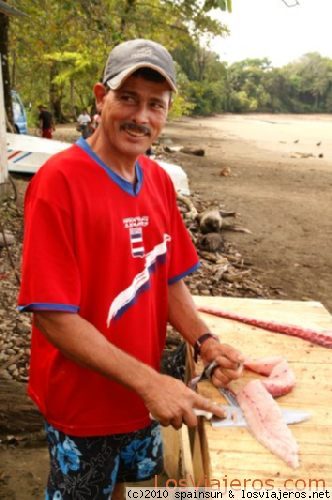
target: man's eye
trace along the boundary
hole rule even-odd
[[[164,104],[163,104],[159,102],[153,102],[152,105],[153,108],[158,109],[165,109],[165,108]]]
[[[134,103],[136,102],[133,96],[127,95],[122,95],[121,98],[121,100],[129,103]]]

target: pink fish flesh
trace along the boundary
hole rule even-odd
[[[277,397],[289,393],[294,387],[296,382],[294,373],[289,366],[286,360],[285,360],[280,356],[275,356],[271,357],[266,357],[253,360],[245,360],[244,366],[254,372],[269,376],[265,379],[261,379],[261,382],[272,396]]]
[[[245,359],[244,366],[250,370],[260,374],[268,376],[271,374],[272,370],[276,365],[285,359],[281,356],[271,356],[257,359],[249,359],[251,358]]]
[[[279,407],[267,390],[259,380],[252,380],[238,392],[237,399],[245,417],[250,431],[259,442],[273,453],[282,459],[291,467],[295,469],[299,467],[298,444],[284,421]]]
[[[199,306],[197,310],[227,319],[235,320],[241,322],[277,333],[285,334],[298,337],[327,348],[332,348],[332,330],[316,330],[288,324],[283,324],[272,321],[268,321],[245,317],[234,313],[227,312],[215,307]]]

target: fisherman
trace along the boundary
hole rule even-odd
[[[99,126],[88,140],[80,138],[75,145],[51,158],[36,174],[28,188],[25,204],[25,232],[21,288],[18,305],[22,311],[33,311],[33,317],[29,393],[45,418],[51,465],[46,498],[115,498],[122,494],[124,482],[135,482],[150,478],[162,471],[162,443],[159,423],[179,429],[183,423],[193,427],[197,424],[194,408],[210,411],[221,417],[223,412],[217,405],[186,387],[181,381],[158,372],[165,341],[167,320],[178,330],[206,364],[214,360],[218,364],[211,381],[217,386],[226,385],[241,374],[242,355],[232,347],[219,343],[199,315],[183,278],[199,266],[197,254],[177,208],[174,187],[165,171],[144,154],[161,132],[166,121],[176,87],[174,62],[165,47],[149,40],[139,39],[122,43],[112,50],[106,64],[103,80],[94,86],[96,105],[101,117]]]
[[[46,106],[42,105],[38,105],[39,113],[38,117],[39,123],[38,122],[41,137],[44,138],[52,139],[55,128],[53,117],[50,111],[47,110]]]

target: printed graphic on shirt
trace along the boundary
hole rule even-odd
[[[149,252],[145,256],[145,261],[144,268],[140,273],[136,274],[131,284],[116,296],[110,306],[107,321],[107,326],[108,328],[113,318],[119,317],[121,313],[132,304],[134,303],[139,293],[148,287],[150,282],[151,274],[155,269],[157,265],[162,263],[165,261],[167,252],[167,243],[171,241],[171,236],[165,233],[162,242],[158,244]]]
[[[143,239],[143,228],[148,226],[149,222],[149,216],[138,216],[134,217],[128,217],[123,219],[124,228],[129,229],[129,233],[131,248],[131,253],[134,258],[143,258],[145,254]]]
[[[143,232],[142,227],[137,227],[139,228],[130,228],[129,230],[131,246],[131,252],[133,257],[140,257],[140,258],[144,257],[145,249],[144,251],[143,238]]]
[[[124,227],[126,228],[130,228],[147,227],[149,223],[149,216],[138,216],[136,217],[128,217],[123,219]]]

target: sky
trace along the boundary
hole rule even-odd
[[[309,52],[318,52],[322,55],[332,59],[332,0],[298,0],[299,5],[288,8],[282,0],[232,0],[233,6],[233,13],[218,12],[214,11],[214,16],[229,27],[231,34],[226,38],[216,37],[211,44],[211,49],[219,55],[221,60],[231,63],[248,58],[257,58],[268,57],[274,66],[282,66],[296,59]],[[288,4],[295,4],[296,0],[286,0]]]

